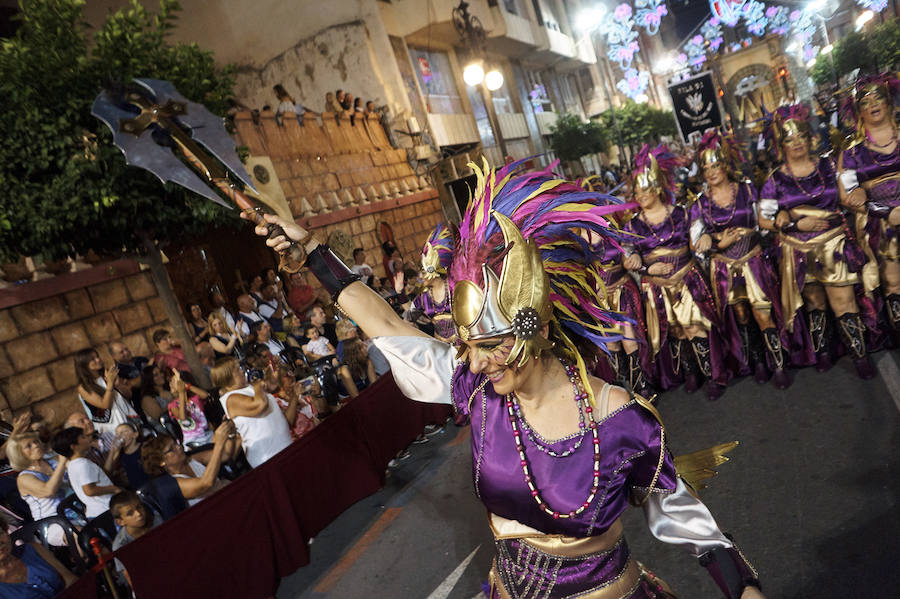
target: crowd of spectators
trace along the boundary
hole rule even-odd
[[[326,92],[323,112],[333,113],[337,119],[345,115],[350,117],[351,124],[355,124],[356,117],[362,114],[365,118],[370,114],[375,114],[377,111],[374,100],[363,102],[360,97],[355,97],[351,92],[339,89],[333,92]],[[308,113],[317,116],[321,115],[301,103],[296,101],[281,84],[277,84],[272,87],[277,100],[276,119],[282,123],[285,114],[294,115],[303,126],[303,116]],[[270,108],[266,106],[264,110]]]
[[[14,487],[23,503],[7,510],[9,516],[35,521],[64,514],[64,520],[47,527],[44,536],[52,547],[69,545],[65,522],[76,532],[96,520],[115,522],[108,549],[117,549],[185,508],[200,502],[240,474],[265,462],[352,400],[390,368],[384,356],[351,320],[336,317],[328,295],[308,284],[304,273],[291,274],[287,289],[273,268],[251,278],[246,292],[237,297],[234,312],[218,289],[209,294],[206,306],[196,302],[185,305],[185,327],[208,369],[213,388],[203,389],[189,367],[185,352],[167,328],[153,331],[154,355],[138,356],[120,339],[106,346],[112,361],[106,364],[97,349],[82,350],[72,364],[78,381],[77,394],[82,408],[70,414],[58,430],[29,411],[19,415],[2,450],[17,474]],[[386,270],[392,277],[377,277],[361,247],[354,250],[354,272],[402,313],[416,289],[417,272],[405,268],[398,250],[389,242],[384,246]],[[33,563],[47,556],[29,552],[24,555]],[[127,571],[117,562],[123,581],[128,581]],[[409,455],[404,450],[392,464]],[[60,563],[43,560],[53,569]],[[63,571],[59,580],[72,580]]]

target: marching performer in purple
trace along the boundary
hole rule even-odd
[[[854,292],[865,259],[840,210],[836,171],[830,158],[813,156],[806,109],[800,105],[781,110],[772,119],[769,136],[782,163],[769,177],[760,192],[760,226],[777,232],[780,249],[781,301],[786,327],[792,335],[794,364],[815,362],[818,370],[825,371],[832,366],[829,337],[830,331],[826,308],[830,307],[837,319],[840,333],[861,378],[873,378],[876,372],[866,350],[865,327]],[[809,321],[808,334],[805,329],[801,309],[806,304]]]
[[[617,208],[609,197],[591,197],[578,187],[540,172],[512,178],[515,162],[500,170],[476,169],[477,188],[462,221],[449,275],[453,319],[461,342],[455,347],[427,336],[399,318],[377,294],[358,282],[334,254],[293,223],[266,216],[309,253],[307,264],[333,296],[339,307],[367,332],[391,362],[394,378],[406,395],[417,400],[449,403],[473,424],[471,437],[474,490],[486,507],[498,551],[490,575],[490,597],[672,598],[669,587],[631,557],[622,535],[621,516],[630,501],[642,505],[651,531],[659,539],[680,545],[699,558],[729,599],[761,597],[757,575],[675,470],[658,413],[646,400],[587,375],[581,350],[622,338],[615,332],[620,316],[597,308],[597,271],[592,269],[599,237],[614,240],[617,235],[605,216]],[[280,252],[297,247],[277,232],[266,242]],[[257,227],[259,235],[270,234],[267,227]]]
[[[731,375],[725,365],[726,349],[718,334],[719,319],[712,294],[690,249],[690,221],[686,208],[674,204],[672,172],[677,160],[662,145],[651,152],[646,144],[635,158],[636,168],[633,185],[634,198],[641,209],[624,227],[633,236],[628,241],[632,252],[624,262],[626,268],[641,273],[641,285],[644,296],[647,334],[657,366],[657,379],[662,390],[675,386],[683,373],[686,391],[693,392],[699,388],[698,368],[707,380],[707,397],[716,401],[723,393]]]
[[[757,382],[765,382],[769,377],[763,356],[756,355],[759,345],[758,334],[750,319],[757,322],[770,358],[776,388],[785,389],[792,383],[786,371],[786,356],[783,350],[785,340],[777,275],[762,250],[757,223],[757,190],[749,180],[739,180],[738,165],[743,161],[736,141],[711,130],[701,140],[697,157],[706,185],[690,209],[692,246],[697,254],[709,254],[709,276],[722,329],[722,336],[727,341],[730,353],[741,363],[741,373],[746,374],[752,367]]]
[[[856,133],[840,157],[838,165],[842,202],[856,213],[856,232],[868,256],[873,259],[863,269],[861,275],[867,289],[880,283],[887,308],[887,314],[894,331],[900,331],[900,217],[900,143],[893,111],[894,101],[900,91],[900,80],[888,74],[862,78],[855,85],[855,94],[844,101],[845,115],[850,116],[856,125]]]
[[[450,311],[450,291],[447,282],[447,274],[452,258],[455,237],[452,229],[441,223],[431,233],[422,250],[422,275],[426,288],[413,300],[410,320],[415,321],[417,316],[423,314],[431,320],[434,326],[434,336],[441,341],[452,343],[456,340],[456,332]]]

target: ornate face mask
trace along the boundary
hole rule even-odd
[[[706,167],[714,165],[717,165],[727,170],[728,166],[726,157],[720,148],[714,149],[706,149],[701,152],[700,159],[701,167]]]
[[[552,343],[540,335],[540,329],[552,318],[552,306],[549,300],[549,280],[543,266],[540,253],[534,241],[526,241],[516,226],[508,217],[493,211],[490,215],[497,221],[503,234],[507,252],[503,260],[501,276],[497,277],[487,265],[482,266],[484,289],[471,280],[463,280],[456,283],[452,298],[452,314],[461,340],[466,341],[511,334],[515,335],[516,341],[505,363],[511,364],[518,359],[518,366],[524,365],[528,359],[538,357],[541,352],[552,347]]]
[[[891,99],[889,91],[885,85],[874,83],[870,83],[859,89],[856,95],[856,101],[859,108],[864,110],[875,103],[884,102],[891,103]]]

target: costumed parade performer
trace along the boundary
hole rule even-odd
[[[827,306],[834,312],[844,344],[850,353],[859,376],[865,379],[874,377],[876,372],[867,352],[865,334],[866,329],[855,295],[854,286],[861,282],[859,274],[866,259],[855,240],[839,205],[836,171],[829,156],[814,156],[807,118],[808,112],[801,104],[780,109],[772,117],[766,133],[782,163],[770,175],[760,191],[760,227],[779,232],[781,300],[786,327],[792,336],[792,360],[795,365],[808,364],[815,360],[817,370],[826,372],[833,364]],[[810,325],[807,331],[800,311],[805,303]]]
[[[424,283],[424,290],[412,301],[407,320],[414,322],[423,314],[434,324],[434,336],[441,341],[452,343],[456,340],[456,330],[453,324],[450,308],[450,291],[447,282],[448,269],[451,262],[456,237],[452,228],[440,223],[430,234],[422,249],[422,276]],[[401,271],[395,279],[395,287],[403,287],[403,275]]]
[[[646,337],[642,297],[637,284],[624,267],[625,255],[621,244],[605,237],[600,237],[598,250],[601,286],[597,289],[598,305],[602,310],[621,313],[627,317],[627,321],[621,323],[623,337],[622,341],[608,341],[605,351],[599,350],[597,357],[597,375],[632,390],[639,395],[649,398],[653,393],[647,373],[652,372],[651,353]],[[593,177],[581,181],[581,187],[593,192],[594,181],[600,178]],[[609,214],[608,219],[613,222],[621,220],[622,213]],[[636,208],[636,203],[622,205],[621,209]],[[605,362],[610,368],[603,368]]]
[[[716,400],[723,394],[731,374],[725,366],[726,349],[717,332],[719,321],[712,294],[689,247],[690,221],[686,208],[674,204],[673,170],[678,160],[662,145],[651,151],[646,143],[636,157],[633,192],[640,209],[624,228],[633,236],[628,240],[631,252],[624,262],[625,268],[641,273],[641,285],[645,300],[647,335],[657,367],[656,379],[663,390],[679,384],[683,375],[686,392],[694,392],[700,387],[698,369],[707,380],[706,390],[709,400]]]
[[[672,598],[668,587],[629,555],[620,518],[630,499],[643,507],[651,532],[661,540],[682,546],[700,558],[727,598],[761,598],[757,575],[676,472],[656,410],[647,401],[587,375],[578,344],[601,345],[620,338],[614,331],[621,316],[597,309],[594,238],[617,236],[604,217],[615,208],[606,197],[593,201],[578,187],[543,173],[511,177],[519,162],[497,170],[474,168],[478,184],[462,221],[449,275],[453,318],[461,341],[456,347],[429,337],[397,316],[378,294],[359,282],[331,251],[294,223],[267,214],[264,219],[283,228],[284,236],[261,225],[255,230],[281,253],[304,247],[309,254],[306,263],[344,312],[364,329],[389,359],[396,382],[408,397],[421,401],[451,403],[459,414],[471,419],[474,490],[487,509],[498,552],[490,576],[492,597]]]
[[[845,150],[841,153],[838,169],[843,204],[856,213],[856,233],[868,255],[876,260],[881,275],[865,266],[862,273],[863,280],[879,277],[890,323],[894,331],[900,331],[900,244],[898,226],[900,222],[900,144],[894,114],[894,100],[900,92],[900,81],[890,73],[878,76],[860,78],[855,86],[853,95],[845,99],[843,112],[855,125],[856,131]]]
[[[740,179],[739,167],[742,157],[736,141],[713,130],[705,134],[698,148],[697,162],[707,185],[690,208],[692,246],[697,254],[709,254],[709,276],[722,328],[722,337],[728,341],[730,353],[741,363],[741,374],[747,374],[752,368],[757,382],[766,382],[769,376],[763,355],[758,355],[759,334],[751,319],[758,324],[774,375],[774,385],[781,390],[790,386],[791,380],[786,371],[786,356],[783,350],[785,341],[777,274],[761,248],[757,220],[757,190],[750,180]]]

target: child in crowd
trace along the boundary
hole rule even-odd
[[[312,362],[322,358],[335,355],[335,349],[326,337],[320,335],[318,328],[314,325],[308,324],[305,329],[305,334],[309,340],[302,348]]]
[[[85,506],[85,514],[89,521],[108,510],[110,498],[121,489],[113,484],[106,473],[96,464],[85,457],[91,447],[93,438],[78,427],[68,427],[59,432],[53,437],[52,444],[53,449],[60,455],[69,459],[67,470],[70,483],[75,493]]]
[[[312,429],[319,423],[316,409],[312,404],[312,398],[303,393],[309,388],[310,380],[305,384],[301,381],[297,381],[287,367],[281,366],[274,372],[268,370],[265,378],[267,391],[273,395],[284,414],[289,426],[292,439],[296,441]]]
[[[142,536],[161,522],[162,518],[151,510],[143,503],[138,495],[132,491],[121,491],[113,496],[109,503],[109,509],[119,530],[113,542],[112,550],[114,551]],[[131,580],[122,563],[116,558],[116,569],[123,574],[131,586]]]
[[[120,463],[124,471],[130,488],[137,489],[144,485],[149,479],[144,470],[141,461],[142,436],[138,426],[132,423],[123,423],[116,428],[116,438],[113,444],[113,451],[118,452]]]
[[[213,433],[209,428],[200,397],[194,392],[194,388],[183,381],[179,372],[175,370],[170,381],[170,389],[175,399],[168,404],[168,414],[179,423],[183,437],[183,443],[186,450],[212,444]]]

